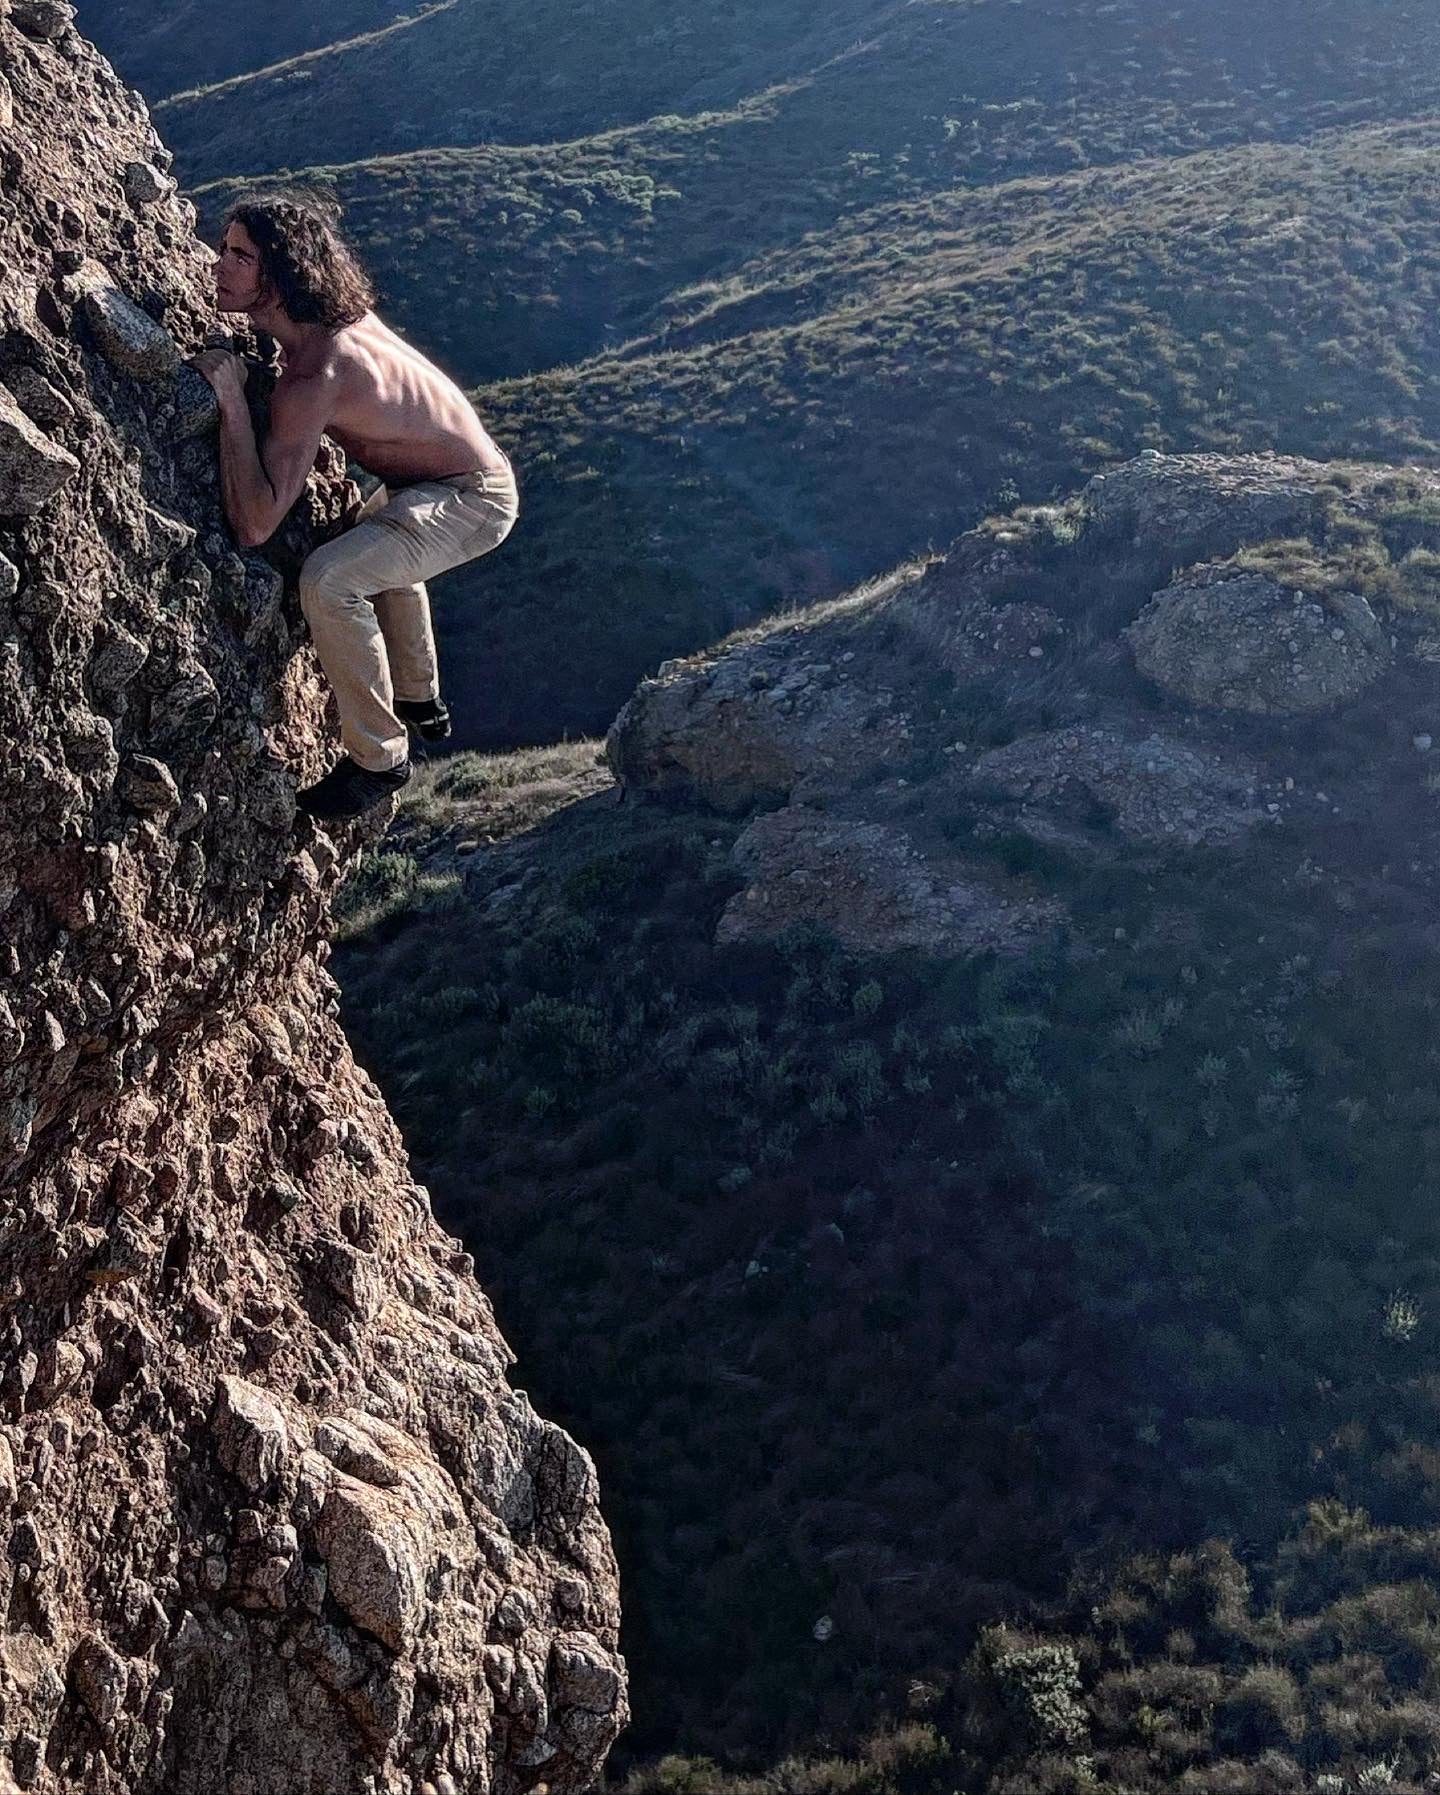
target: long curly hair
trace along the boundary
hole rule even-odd
[[[280,189],[246,194],[227,210],[222,231],[234,223],[243,227],[259,249],[261,276],[273,289],[286,314],[296,323],[316,323],[333,330],[357,322],[373,305],[377,294],[370,278],[336,227],[341,207],[321,195],[296,189]]]

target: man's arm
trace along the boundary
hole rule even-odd
[[[280,380],[271,398],[270,427],[262,454],[258,447],[244,393],[246,370],[242,359],[222,350],[208,350],[192,363],[216,391],[221,413],[220,446],[222,492],[227,518],[240,545],[249,549],[269,540],[297,499],[314,464],[328,415],[327,393],[322,380]]]

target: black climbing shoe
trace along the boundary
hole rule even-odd
[[[411,767],[408,760],[397,768],[384,771],[373,771],[361,767],[347,756],[315,784],[297,793],[297,808],[302,814],[321,819],[354,817],[381,803],[405,785],[411,777]]]
[[[447,738],[452,732],[451,716],[442,697],[417,701],[396,700],[393,705],[397,717],[414,728],[424,740],[437,741]]]

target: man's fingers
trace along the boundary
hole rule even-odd
[[[214,386],[230,380],[237,389],[243,389],[248,379],[248,367],[242,358],[229,351],[218,348],[209,348],[190,358],[189,364]]]

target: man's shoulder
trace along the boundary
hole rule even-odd
[[[324,365],[313,367],[303,365],[287,366],[282,372],[274,388],[270,403],[272,426],[283,424],[298,430],[324,428],[328,423],[338,395],[337,383],[333,371]]]
[[[331,338],[312,347],[308,345],[305,353],[288,360],[279,377],[275,390],[277,395],[311,398],[333,387],[343,373],[346,357]]]

